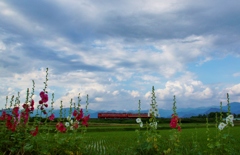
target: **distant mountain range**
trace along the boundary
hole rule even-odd
[[[218,106],[212,106],[208,107],[190,108],[181,108],[177,109],[178,116],[183,118],[183,117],[185,118],[193,116],[198,116],[199,114],[203,115],[204,114],[208,114],[211,112],[220,112],[220,107]],[[97,118],[99,112],[103,112],[122,113],[138,113],[138,110],[131,110],[127,111],[119,110],[113,110],[109,111],[105,110],[99,110],[101,111],[93,110],[89,109],[88,112],[90,114],[90,118]],[[231,104],[230,102],[231,113],[238,114],[240,114],[240,102],[232,102]],[[160,117],[164,117],[167,118],[171,117],[172,111],[172,110],[159,109],[159,111]],[[52,112],[55,114],[55,117],[59,117],[60,115],[60,109],[56,109]],[[63,114],[65,111],[66,117],[67,115],[68,117],[70,108],[64,108],[63,110]],[[224,113],[228,111],[228,109],[227,105],[222,107]],[[141,113],[146,113],[149,111],[147,110],[142,110]],[[35,114],[35,113],[31,115],[34,116]],[[1,113],[1,109],[0,111]],[[85,113],[85,110],[84,111]]]
[[[208,114],[211,112],[220,112],[220,107],[218,106],[212,106],[208,107],[190,108],[181,108],[177,109],[177,112],[179,117],[183,117],[185,118],[193,116],[197,116],[200,114]],[[89,109],[88,112],[90,114],[90,118],[97,118],[99,112],[103,112],[120,113],[138,113],[138,110],[131,110],[127,111],[119,110],[113,110],[109,111],[105,110],[99,110],[101,111],[93,110]],[[230,102],[231,112],[231,113],[238,114],[240,114],[240,102],[232,102],[231,104]],[[167,118],[171,117],[172,111],[172,110],[159,109],[159,111],[160,117],[164,117]],[[53,111],[56,117],[59,117],[59,113],[60,111],[61,110],[57,109]],[[228,109],[227,105],[222,107],[224,113],[228,111]],[[148,113],[148,110],[142,110],[141,113]],[[66,110],[66,114],[69,114],[69,108],[65,108]]]

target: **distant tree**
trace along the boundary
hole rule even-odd
[[[211,112],[208,114],[208,118],[215,118],[216,117],[216,113],[217,113],[218,119],[220,116],[220,112],[215,112]],[[222,112],[222,118],[226,118],[227,116],[227,112]]]

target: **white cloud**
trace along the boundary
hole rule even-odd
[[[234,77],[239,77],[240,76],[240,72],[236,72],[238,73],[234,73],[233,76]]]
[[[97,102],[101,102],[105,100],[104,99],[100,97],[96,97],[95,99]]]
[[[106,1],[102,2],[75,0],[66,1],[62,0],[54,1],[34,3],[30,2],[16,4],[9,1],[0,2],[0,17],[1,23],[0,34],[0,74],[1,78],[0,87],[0,100],[5,100],[5,95],[15,94],[19,91],[23,100],[27,89],[32,87],[31,79],[34,79],[36,84],[36,101],[38,97],[38,93],[45,87],[42,82],[45,81],[45,72],[43,68],[50,67],[49,74],[48,89],[49,93],[55,93],[56,108],[59,104],[61,99],[66,107],[72,98],[76,101],[79,92],[84,99],[88,93],[91,101],[91,108],[99,109],[125,109],[127,104],[129,109],[136,109],[138,100],[141,99],[143,108],[148,108],[151,97],[150,86],[155,85],[156,93],[160,107],[169,107],[169,102],[172,102],[172,97],[176,94],[180,107],[214,104],[226,91],[237,96],[239,92],[239,86],[230,79],[218,84],[209,83],[198,75],[196,71],[189,72],[189,65],[194,65],[201,68],[205,62],[211,61],[220,57],[224,59],[225,55],[239,56],[239,29],[235,26],[239,23],[233,23],[231,19],[239,10],[235,4],[219,5],[209,1],[203,2],[193,2],[188,0],[152,1]],[[233,68],[233,78],[240,75],[237,70]],[[34,9],[45,4],[45,9]],[[49,14],[49,18],[45,18],[45,14]]]
[[[135,90],[131,91],[131,96],[133,96],[135,98],[140,96],[139,92],[137,91],[133,91]]]
[[[6,50],[6,47],[4,43],[2,42],[0,42],[0,52],[4,52],[2,51]]]

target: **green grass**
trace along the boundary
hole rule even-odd
[[[107,123],[92,123],[94,122],[90,123],[83,140],[79,141],[79,145],[84,145],[88,155],[114,154],[118,155],[129,155],[134,153],[138,138],[138,134],[134,131],[139,128],[138,124],[129,124]],[[207,146],[209,142],[207,140],[208,136],[206,133],[207,129],[205,123],[187,123],[181,125],[182,129],[180,136],[179,148],[181,154],[195,154],[194,147],[200,154],[204,154],[204,151],[208,148]],[[169,128],[169,123],[159,123],[157,130],[158,134],[162,136],[159,142],[162,146],[161,151],[168,149],[169,143],[169,137],[173,134],[173,130]],[[236,151],[236,155],[240,150],[239,146],[240,142],[240,125],[236,122],[234,127],[230,127],[225,129],[221,132],[221,137],[229,133],[234,138],[230,138],[235,140],[234,145],[230,146],[232,148]],[[216,127],[214,123],[209,124],[209,136],[212,141],[211,143],[215,143],[216,139],[213,138],[218,135],[219,131]],[[45,143],[50,147],[54,147],[54,144],[49,144],[40,137],[46,136],[46,133],[41,132],[36,138],[37,143]],[[48,136],[49,140],[54,135],[53,133],[55,129],[55,123],[48,126],[51,130]],[[59,134],[61,138],[72,136],[72,134],[68,133]],[[141,128],[140,131],[145,132],[147,128]],[[225,143],[223,139],[220,143]],[[227,138],[225,142],[228,142]]]
[[[134,131],[110,131],[106,132],[88,132],[86,136],[86,142],[91,145],[96,144],[99,148],[104,147],[104,153],[107,154],[133,154],[133,149],[136,145],[137,137],[137,133]],[[201,128],[192,128],[182,129],[181,133],[180,134],[180,141],[181,153],[184,154],[190,154],[191,150],[197,145],[199,151],[203,153],[205,149],[206,150],[208,142],[207,139],[206,128],[205,128],[199,127]],[[240,127],[239,126],[235,127],[229,128],[230,133],[236,141],[234,146],[230,146],[232,147],[239,152],[240,150],[238,146],[240,143],[240,131],[239,133]],[[165,130],[167,129],[161,129],[157,131],[162,137],[162,143],[167,146],[168,140],[169,142],[169,137],[172,133],[171,129]],[[216,136],[218,132],[218,129],[214,128],[209,128],[209,134],[210,138]],[[94,154],[99,151],[94,152],[94,147],[89,147],[90,153]],[[222,130],[222,135],[226,134],[228,133],[228,129],[223,131]],[[144,130],[141,131],[144,132]]]

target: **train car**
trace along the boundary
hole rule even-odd
[[[98,113],[98,118],[106,118],[104,119],[109,118],[137,118],[139,117],[139,114],[137,113]],[[146,113],[142,113],[141,115],[140,113],[140,117],[143,118],[149,118],[148,114]]]
[[[127,113],[98,113],[98,118],[127,118]]]
[[[143,118],[149,118],[148,113],[141,113],[140,115],[137,113],[128,113],[128,118],[140,118],[138,117]]]

